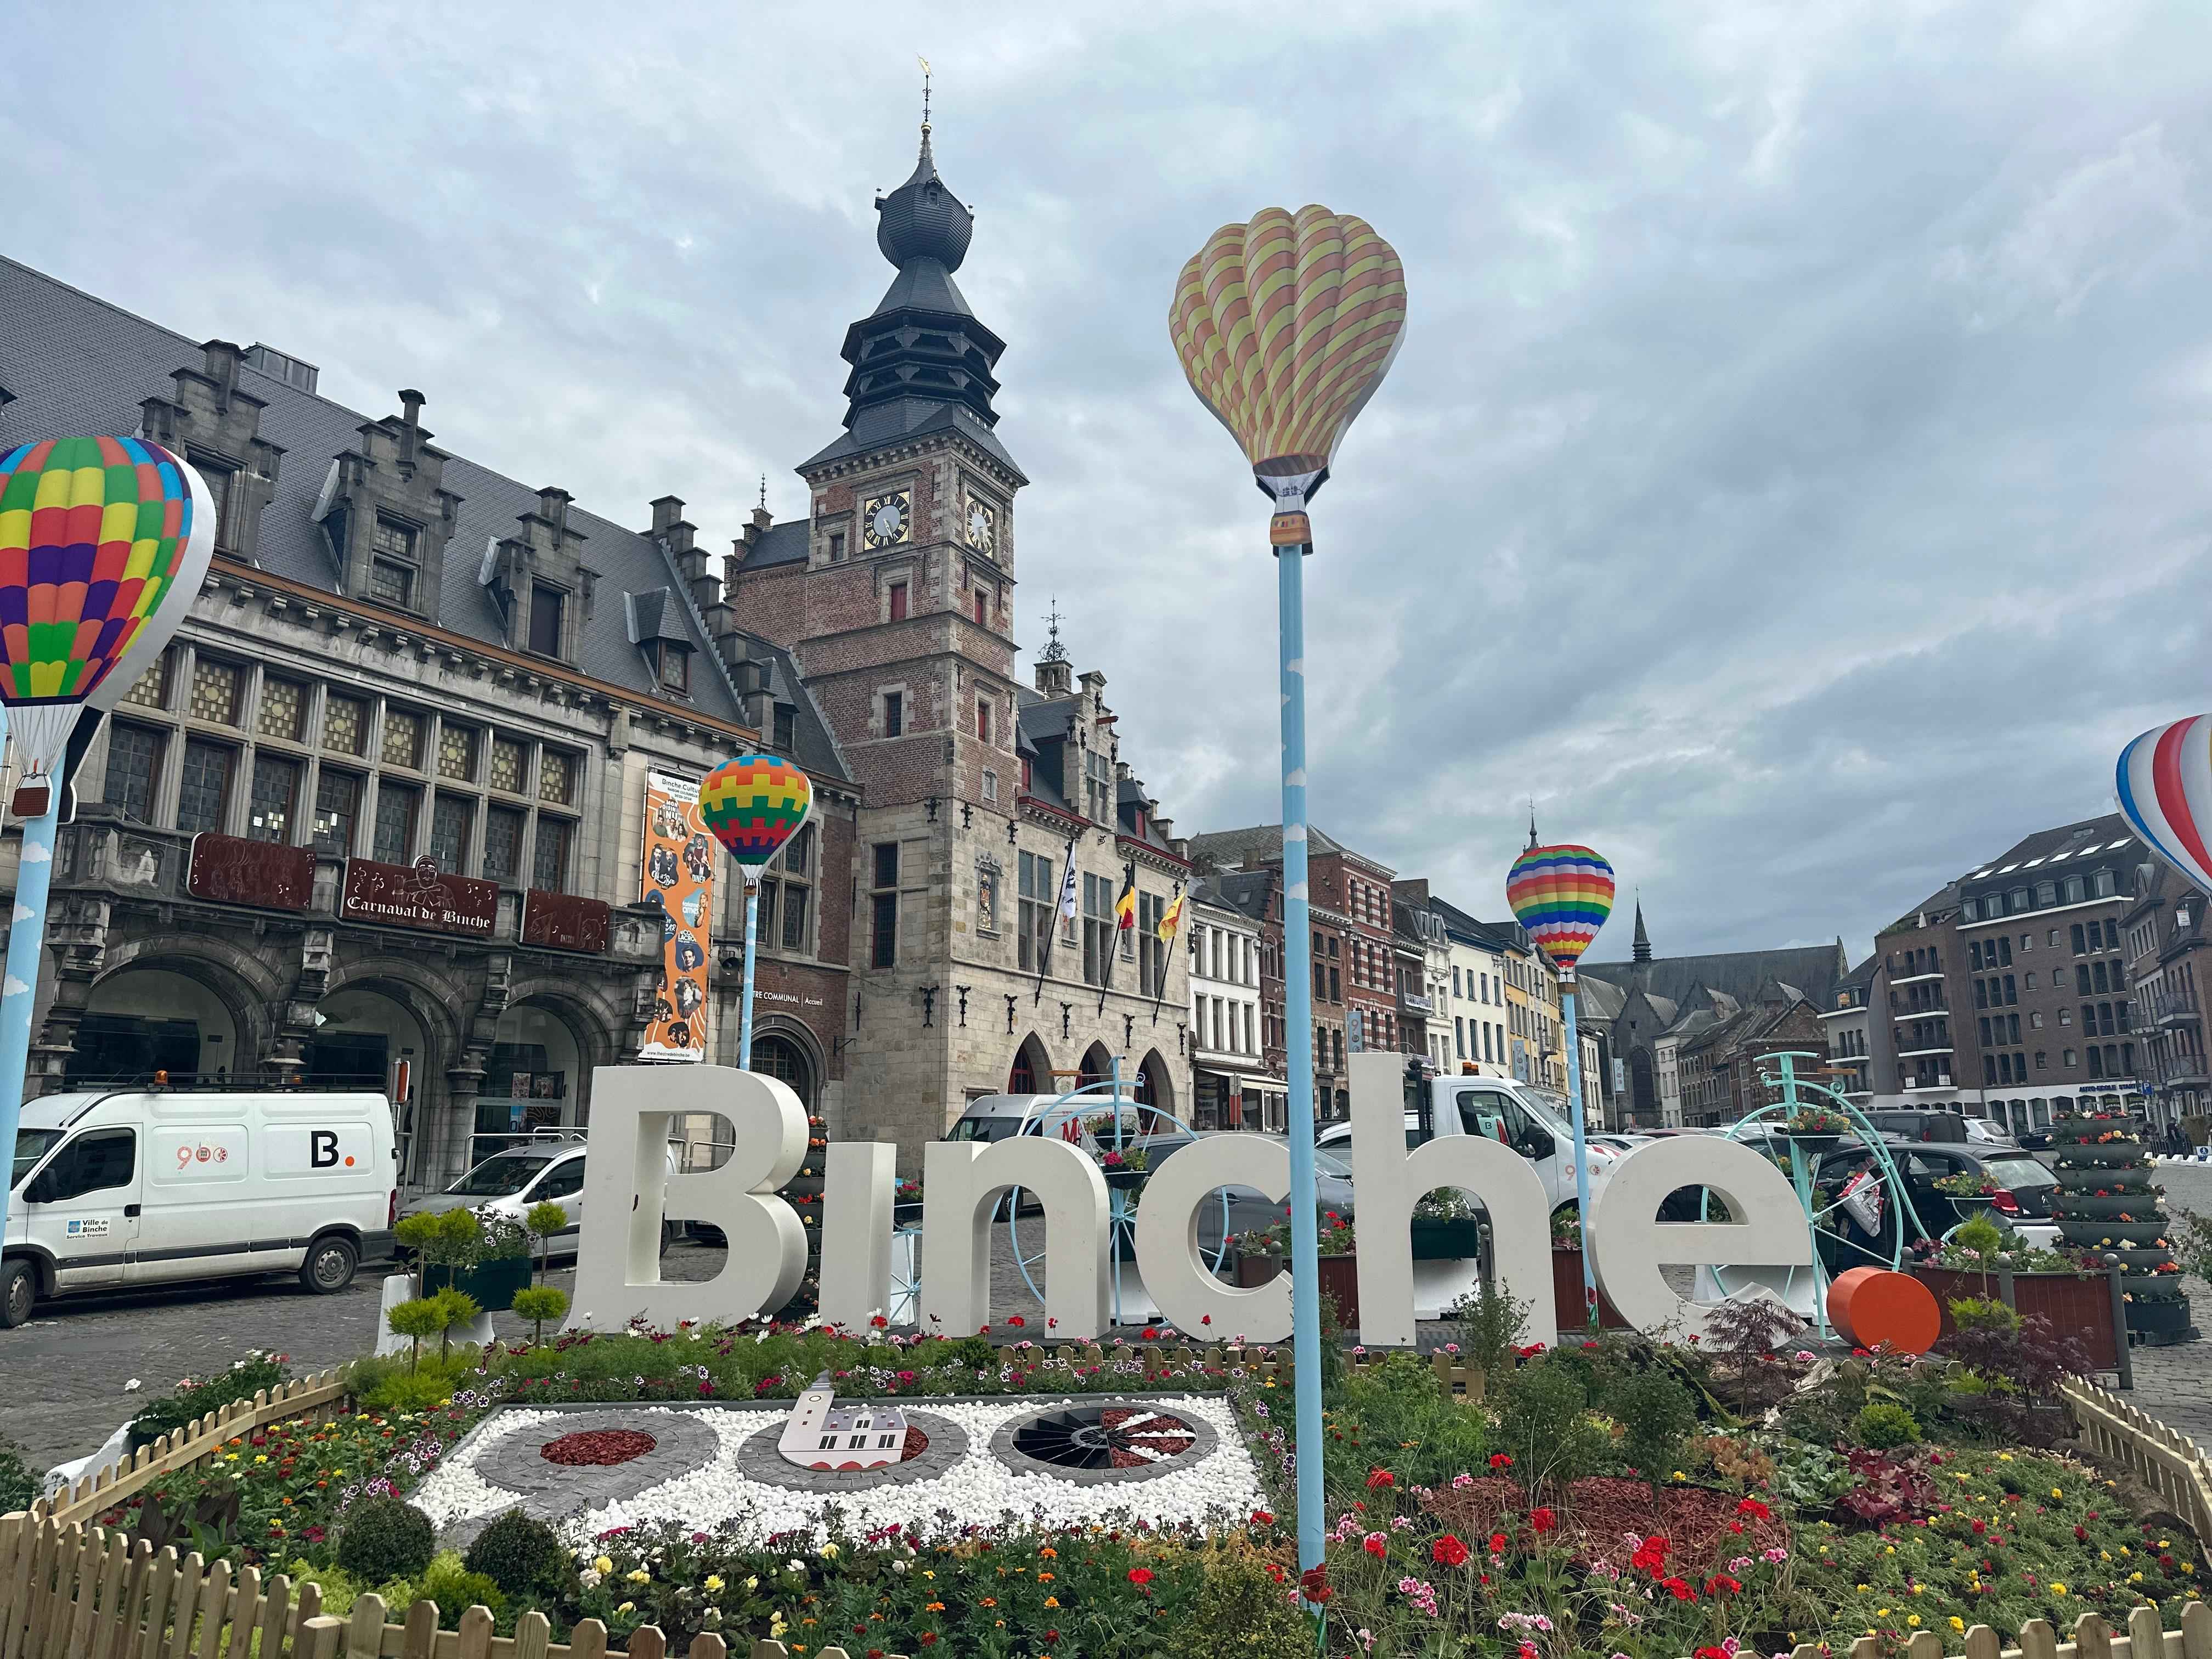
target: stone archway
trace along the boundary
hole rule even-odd
[[[817,1043],[802,1023],[774,1015],[758,1023],[754,1036],[751,1070],[779,1079],[793,1091],[810,1115],[819,1115],[823,1069]]]
[[[1113,1057],[1102,1042],[1094,1042],[1085,1053],[1079,1066],[1078,1086],[1085,1087],[1107,1082],[1113,1074]],[[1127,1087],[1131,1079],[1124,1079],[1124,1088]]]
[[[344,963],[335,971],[315,1011],[322,1021],[302,1036],[301,1081],[331,1087],[380,1088],[398,1096],[401,1061],[406,1064],[404,1095],[393,1102],[404,1184],[439,1188],[467,1169],[476,1103],[483,1087],[483,1054],[468,1049],[465,1022],[480,999],[469,987],[415,960],[383,956]]]
[[[1147,1109],[1142,1121],[1148,1131],[1156,1132],[1168,1128],[1182,1109],[1168,1063],[1157,1049],[1148,1051],[1139,1064],[1134,1088],[1135,1097]]]
[[[1038,1036],[1033,1031],[1024,1037],[1018,1048],[1009,1071],[1006,1091],[1009,1094],[1055,1094],[1059,1092],[1054,1079],[1049,1053]]]
[[[248,1078],[258,1073],[270,1028],[266,996],[235,969],[204,956],[182,952],[147,952],[112,969],[94,981],[75,1026],[62,1074],[67,1087],[146,1080],[160,1071],[176,1086]]]

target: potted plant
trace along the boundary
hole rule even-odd
[[[1816,1104],[1802,1107],[1784,1123],[1781,1133],[1794,1146],[1812,1152],[1823,1152],[1836,1146],[1852,1127],[1849,1120],[1840,1114]]]
[[[2192,1332],[2180,1268],[2169,1243],[2170,1219],[2137,1124],[2126,1115],[2074,1113],[2057,1117],[2052,1123],[2053,1168],[2062,1190],[2054,1195],[2053,1215],[2067,1243],[2093,1255],[2100,1265],[2117,1261],[2120,1270],[2126,1322],[2139,1340],[2156,1343],[2185,1340]]]
[[[511,1310],[514,1293],[530,1285],[532,1275],[530,1232],[523,1224],[510,1218],[458,1208],[438,1214],[418,1215],[403,1219],[398,1231],[398,1243],[417,1252],[419,1281],[424,1297],[451,1288],[470,1296],[483,1310]]]
[[[1102,1155],[1101,1163],[1105,1179],[1109,1188],[1123,1190],[1133,1190],[1143,1185],[1148,1164],[1148,1153],[1142,1148],[1133,1147],[1124,1150],[1109,1148]]]
[[[1424,1195],[1414,1206],[1411,1225],[1413,1256],[1415,1261],[1474,1258],[1480,1254],[1481,1228],[1474,1206],[1458,1188],[1437,1188]]]
[[[2000,1294],[2002,1273],[2010,1273],[2014,1305],[2021,1317],[2042,1315],[2057,1329],[2077,1335],[2095,1367],[2115,1368],[2124,1332],[2115,1332],[2111,1294],[2103,1264],[2089,1255],[2032,1247],[1984,1213],[1965,1221],[1941,1244],[1923,1241],[1910,1271],[1930,1289],[1941,1310],[1944,1334],[1954,1329],[1950,1304],[1960,1298],[1989,1298]]]
[[[1932,1184],[1936,1191],[1946,1196],[1960,1222],[1966,1221],[1993,1208],[2002,1187],[1981,1171],[1966,1170],[1936,1179]]]
[[[893,1211],[895,1225],[901,1227],[919,1225],[922,1218],[923,1199],[922,1183],[918,1180],[900,1179],[895,1184]]]
[[[1582,1329],[1586,1323],[1582,1234],[1578,1213],[1573,1207],[1563,1207],[1552,1217],[1552,1271],[1554,1317],[1560,1330]],[[1600,1292],[1598,1321],[1602,1328],[1626,1328],[1626,1322]]]
[[[1323,1296],[1333,1299],[1342,1323],[1355,1328],[1358,1322],[1358,1293],[1356,1260],[1356,1231],[1352,1217],[1334,1211],[1316,1212],[1319,1290]],[[1247,1288],[1268,1283],[1288,1267],[1290,1226],[1286,1210],[1285,1220],[1234,1237],[1237,1283]]]

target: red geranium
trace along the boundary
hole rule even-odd
[[[1669,1546],[1668,1540],[1663,1536],[1654,1534],[1644,1538],[1632,1557],[1632,1565],[1638,1570],[1656,1576],[1663,1567]]]
[[[1741,1501],[1737,1507],[1738,1514],[1759,1521],[1770,1520],[1771,1512],[1767,1505],[1755,1498],[1747,1497]]]
[[[1370,1470],[1365,1484],[1370,1489],[1387,1487],[1395,1486],[1395,1476],[1392,1472],[1378,1467]]]
[[[1251,1523],[1256,1526],[1266,1526],[1273,1524],[1275,1517],[1271,1512],[1263,1509],[1259,1509],[1251,1512],[1250,1518]]]
[[[1727,1594],[1730,1595],[1741,1593],[1743,1587],[1738,1580],[1726,1574],[1718,1574],[1708,1578],[1704,1585],[1706,1595]]]
[[[1130,1569],[1127,1576],[1129,1582],[1140,1587],[1152,1582],[1155,1575],[1150,1569],[1140,1567]]]
[[[1301,1594],[1307,1601],[1319,1605],[1326,1602],[1334,1593],[1328,1581],[1326,1565],[1317,1565],[1303,1572],[1299,1580]]]
[[[1367,1534],[1363,1540],[1363,1547],[1367,1553],[1378,1558],[1383,1557],[1388,1553],[1388,1540],[1382,1532],[1373,1532]]]
[[[1529,1520],[1532,1529],[1539,1535],[1556,1530],[1557,1522],[1553,1511],[1548,1507],[1540,1507],[1530,1510]]]
[[[1432,1559],[1440,1565],[1455,1567],[1465,1565],[1471,1553],[1464,1541],[1453,1534],[1445,1534],[1435,1540],[1431,1549]]]
[[[1489,1550],[1492,1555],[1502,1555],[1506,1552],[1509,1543],[1508,1535],[1503,1532],[1493,1532],[1489,1538]]]
[[[1512,1460],[1509,1455],[1503,1453],[1492,1454],[1488,1460],[1489,1467],[1494,1469],[1502,1469],[1511,1467]]]
[[[1697,1599],[1697,1591],[1679,1576],[1668,1577],[1662,1581],[1662,1587],[1668,1590],[1678,1601],[1691,1601]]]

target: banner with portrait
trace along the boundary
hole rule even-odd
[[[701,820],[698,779],[650,770],[645,799],[641,900],[662,912],[663,971],[639,1056],[643,1060],[700,1062],[704,1059],[708,1038],[708,979],[714,890],[719,847]]]

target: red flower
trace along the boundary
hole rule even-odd
[[[1508,1548],[1509,1541],[1507,1534],[1503,1532],[1493,1532],[1489,1538],[1489,1551],[1493,1555],[1503,1555]]]
[[[1549,1507],[1540,1507],[1530,1510],[1529,1520],[1532,1529],[1538,1534],[1547,1534],[1556,1529],[1557,1523],[1553,1511]]]
[[[1516,1659],[1540,1659],[1539,1650],[1533,1643],[1523,1640],[1519,1645],[1516,1655]]]
[[[1489,1467],[1493,1469],[1502,1469],[1511,1467],[1512,1459],[1507,1455],[1502,1453],[1492,1454],[1488,1460]]]
[[[1267,1526],[1274,1523],[1275,1518],[1272,1512],[1263,1509],[1252,1510],[1249,1519],[1254,1526]]]
[[[1137,1567],[1130,1570],[1127,1575],[1128,1582],[1141,1587],[1152,1582],[1155,1575],[1149,1568]]]
[[[1466,1544],[1455,1534],[1446,1534],[1436,1540],[1431,1547],[1431,1558],[1437,1565],[1452,1567],[1464,1565],[1471,1554]]]
[[[1363,1547],[1368,1553],[1381,1559],[1387,1553],[1388,1543],[1384,1535],[1378,1532],[1368,1534],[1363,1541]]]
[[[1707,1579],[1705,1585],[1705,1590],[1707,1595],[1741,1593],[1743,1587],[1739,1581],[1726,1574],[1718,1574]]]
[[[1741,1500],[1737,1507],[1738,1514],[1759,1521],[1770,1520],[1771,1512],[1768,1506],[1757,1498],[1747,1497]]]
[[[1973,1534],[1978,1535],[1986,1532],[1986,1524],[1983,1520],[1974,1519],[1971,1524]]]
[[[1317,1565],[1303,1572],[1299,1580],[1301,1593],[1306,1601],[1317,1605],[1324,1603],[1334,1595],[1328,1580],[1326,1565]]]
[[[1154,1340],[1158,1339],[1158,1332],[1156,1328],[1148,1326],[1144,1328],[1141,1333],[1142,1339],[1147,1340]]]
[[[1663,1536],[1656,1534],[1645,1537],[1632,1557],[1632,1565],[1638,1570],[1656,1576],[1663,1567],[1669,1546],[1668,1540]]]
[[[1697,1599],[1697,1591],[1680,1577],[1669,1577],[1662,1582],[1662,1587],[1665,1589],[1679,1601],[1691,1601]]]
[[[1693,1649],[1693,1659],[1735,1659],[1735,1656],[1727,1649],[1717,1646],[1705,1646]]]
[[[920,1634],[918,1639],[921,1645],[927,1646],[933,1644],[939,1639],[936,1632],[925,1631]]]
[[[1200,1322],[1202,1326],[1210,1326],[1211,1322],[1211,1316],[1209,1313],[1208,1315],[1202,1315]]]
[[[1365,1484],[1369,1489],[1389,1487],[1395,1485],[1395,1476],[1390,1471],[1378,1467],[1370,1470]]]

